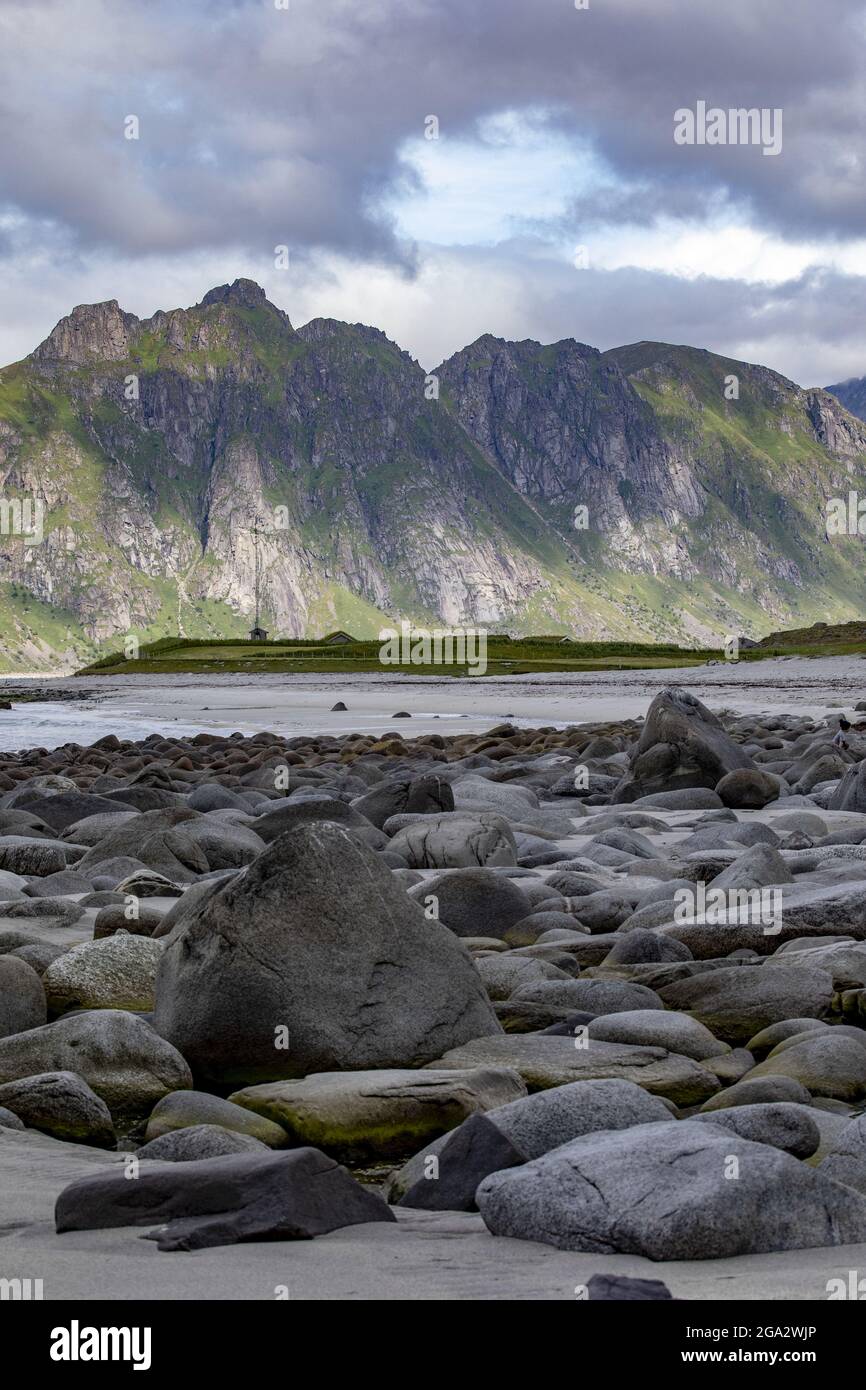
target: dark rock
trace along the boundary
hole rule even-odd
[[[192,1250],[247,1241],[307,1239],[352,1225],[376,1221],[395,1222],[395,1217],[382,1198],[350,1177],[346,1170],[313,1148],[273,1153],[235,1155],[181,1164],[157,1164],[143,1168],[133,1183],[121,1172],[101,1172],[73,1183],[59,1194],[55,1214],[56,1232],[150,1225],[161,1228],[154,1234],[160,1250]]]

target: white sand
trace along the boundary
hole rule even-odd
[[[288,735],[400,729],[405,733],[482,731],[505,719],[524,726],[572,724],[643,716],[657,691],[675,683],[694,692],[714,709],[727,708],[746,713],[800,711],[822,720],[843,706],[850,714],[856,702],[866,698],[866,662],[860,657],[831,658],[779,658],[757,662],[672,669],[540,674],[531,676],[456,679],[431,675],[264,675],[108,677],[27,682],[40,689],[92,693],[92,698],[49,704],[20,704],[0,715],[0,748],[53,747],[68,741],[87,743],[109,733],[135,739],[163,729],[186,735],[201,730],[255,732],[268,729]],[[338,699],[347,704],[347,712],[330,713]],[[393,720],[399,710],[409,711],[412,720]]]

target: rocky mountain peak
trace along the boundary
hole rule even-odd
[[[224,304],[250,308],[275,308],[268,299],[264,289],[254,281],[247,278],[237,278],[231,283],[215,287],[207,292],[201,301],[201,306],[205,307],[215,304]]]
[[[61,362],[80,364],[97,361],[122,361],[128,356],[130,340],[139,323],[137,317],[122,311],[116,299],[99,303],[76,306],[70,314],[61,319],[49,335],[33,354],[33,359],[40,362]]]

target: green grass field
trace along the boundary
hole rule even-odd
[[[75,673],[80,676],[195,673],[204,674],[244,673],[335,674],[389,671],[418,675],[438,674],[462,677],[469,673],[468,663],[383,665],[379,657],[381,642],[371,641],[328,645],[325,639],[287,639],[270,642],[164,639],[141,647],[136,659],[126,659],[122,652],[114,652]],[[490,635],[487,645],[487,676],[601,669],[659,668],[699,664],[711,657],[721,657],[720,652],[682,648],[671,645],[642,645],[630,643],[562,643],[559,639],[533,638],[512,639],[506,636]]]
[[[231,638],[202,640],[166,638],[141,646],[136,659],[126,659],[122,651],[113,652],[75,673],[79,676],[195,673],[213,675],[230,673],[339,674],[389,671],[417,675],[432,674],[464,677],[471,673],[466,663],[384,665],[380,657],[380,641],[352,641],[334,645],[323,639],[282,639],[263,643]],[[503,634],[488,634],[486,677],[551,672],[669,668],[700,665],[711,659],[725,661],[722,649],[680,647],[672,644],[562,641],[559,637],[512,638]],[[866,621],[833,626],[818,623],[811,628],[773,633],[755,647],[740,650],[740,661],[749,662],[779,655],[824,656],[866,654]]]

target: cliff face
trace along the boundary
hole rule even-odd
[[[133,632],[145,639],[171,634],[231,636],[247,631],[254,608],[255,537],[258,528],[264,622],[275,634],[300,635],[342,625],[365,637],[393,618],[594,636],[701,638],[734,630],[759,631],[797,617],[845,617],[862,609],[866,588],[857,540],[826,541],[823,499],[866,479],[866,429],[825,392],[804,392],[775,374],[691,350],[646,343],[604,354],[569,340],[549,347],[483,338],[438,368],[439,397],[421,367],[376,329],[318,319],[297,331],[256,284],[238,281],[213,290],[196,306],[139,320],[114,302],[76,308],[27,359],[0,372],[0,499],[22,507],[21,519],[0,515],[0,658],[6,669],[26,669],[87,656]],[[726,372],[740,372],[740,400],[723,400]],[[41,537],[21,535],[30,505]]]

